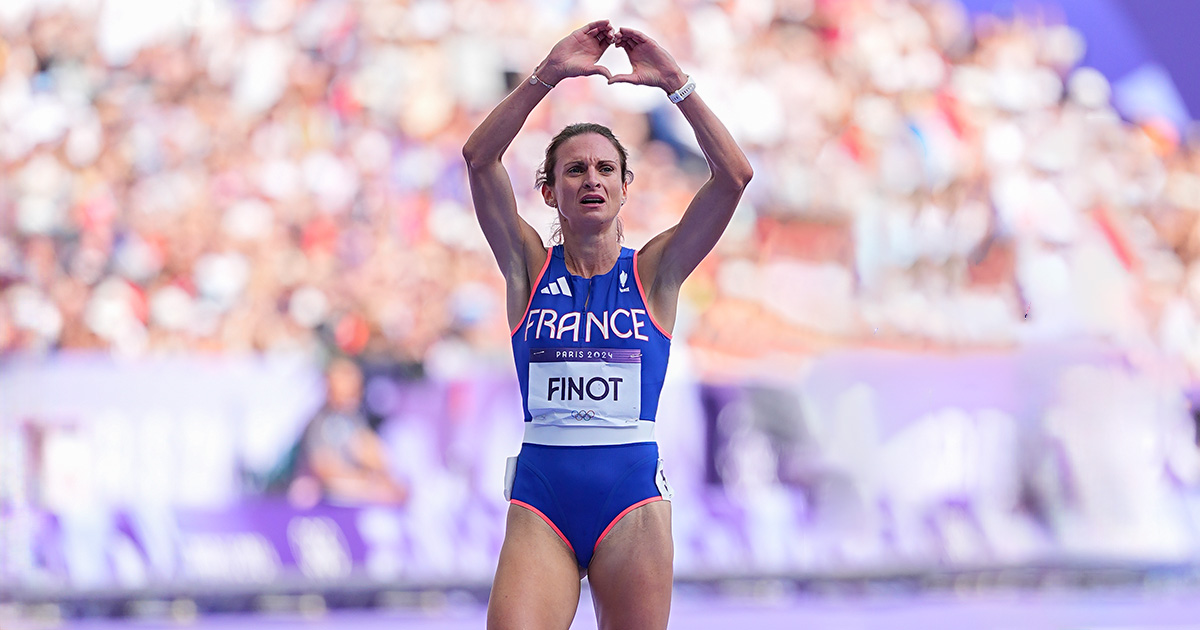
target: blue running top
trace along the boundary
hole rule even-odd
[[[629,427],[654,421],[668,361],[671,337],[651,317],[636,266],[637,251],[623,246],[617,263],[606,273],[588,279],[571,274],[566,267],[562,245],[552,247],[535,284],[524,317],[512,332],[512,346],[525,409],[525,423],[554,426]]]

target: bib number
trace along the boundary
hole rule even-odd
[[[636,423],[640,416],[641,374],[641,351],[636,349],[559,348],[538,348],[530,350],[529,377],[529,410],[534,423],[568,426],[576,425],[609,426]]]

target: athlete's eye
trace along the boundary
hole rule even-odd
[[[615,170],[613,166],[609,165],[605,165],[600,168],[601,172],[606,173],[611,173]]]
[[[582,167],[578,165],[576,165],[568,167],[567,172],[570,173],[579,173],[583,171]]]

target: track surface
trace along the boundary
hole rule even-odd
[[[826,630],[943,630],[969,628],[976,630],[1067,630],[1200,629],[1200,595],[1193,592],[1151,593],[1113,590],[1101,592],[1024,592],[980,594],[957,596],[948,593],[859,597],[781,597],[770,599],[715,598],[683,593],[676,596],[670,627],[676,630],[725,630],[733,627],[760,630],[819,628]],[[473,603],[427,611],[395,610],[342,610],[306,617],[295,614],[265,615],[207,615],[188,622],[157,620],[67,620],[57,625],[9,620],[0,627],[16,630],[39,628],[77,628],[87,630],[116,630],[121,627],[148,630],[280,630],[284,629],[327,630],[352,627],[356,630],[477,630],[485,627],[485,608]],[[590,599],[585,592],[572,630],[592,630],[596,628]]]

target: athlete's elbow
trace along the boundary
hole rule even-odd
[[[462,149],[462,155],[469,169],[475,169],[498,161],[501,157],[495,151],[491,150],[483,143],[479,142],[476,138],[472,137],[464,145]]]
[[[740,190],[744,190],[748,185],[754,174],[753,169],[747,160],[731,167],[725,171],[724,178],[730,187]]]
[[[746,188],[753,177],[754,173],[752,166],[747,161],[738,171],[735,175],[735,180],[739,187],[744,190]]]
[[[476,144],[470,141],[469,141],[462,147],[462,155],[468,167],[473,168],[478,167],[483,161],[481,158],[481,152]]]

